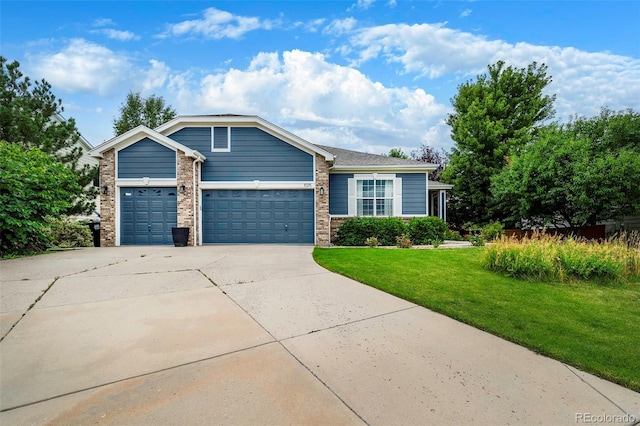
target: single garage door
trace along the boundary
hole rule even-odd
[[[120,188],[120,245],[151,245],[172,244],[172,237],[171,228],[177,225],[177,195],[176,188],[155,188],[143,187],[141,188]]]
[[[204,190],[203,195],[203,243],[272,243],[276,244],[289,243],[314,244],[314,190]]]

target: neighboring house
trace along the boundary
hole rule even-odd
[[[313,144],[259,117],[235,115],[179,116],[155,129],[139,126],[94,148],[90,154],[101,159],[101,246],[137,244],[171,244],[171,227],[177,226],[190,228],[189,245],[217,243],[281,243],[329,245],[332,233],[347,216],[389,216],[408,217],[434,215],[446,218],[446,192],[451,186],[428,180],[428,173],[436,169],[437,165],[351,151]]]
[[[92,166],[99,166],[99,160],[90,155],[90,151],[94,148],[81,134],[76,142],[75,146],[63,149],[59,151],[62,154],[66,154],[73,148],[76,146],[80,147],[82,151],[82,155],[78,161],[78,168],[82,168],[86,165]],[[96,215],[90,215],[88,216],[78,216],[77,220],[96,220]],[[52,118],[60,123],[66,121],[64,117],[56,113]],[[100,200],[97,196],[95,200],[96,206],[95,212],[99,214],[100,208]],[[99,182],[94,182],[93,185],[97,186]]]

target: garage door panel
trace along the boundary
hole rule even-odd
[[[176,226],[177,220],[177,193],[175,188],[121,188],[120,193],[120,245],[127,245],[131,244],[146,245],[172,244],[171,228]]]
[[[203,195],[203,243],[306,243],[310,244],[314,242],[314,235],[313,190],[308,190],[204,190]],[[228,204],[223,200],[232,200]],[[228,215],[223,213],[228,210]]]

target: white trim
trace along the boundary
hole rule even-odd
[[[392,212],[393,212],[392,216],[402,216],[403,193],[402,192],[402,178],[393,178],[393,191],[394,189],[393,197]]]
[[[231,127],[229,126],[211,126],[211,152],[231,152]],[[215,129],[216,127],[221,128],[226,128],[227,132],[227,144],[226,148],[215,148],[214,142],[215,134]]]
[[[120,188],[116,182],[115,189],[115,210],[114,214],[116,219],[115,222],[115,246],[119,246],[121,245],[120,241],[121,219],[122,216],[120,208]]]
[[[430,211],[429,212],[430,205],[429,186],[429,175],[427,172],[426,177],[426,210],[425,208],[426,215],[429,215]]]
[[[357,190],[356,188],[358,180],[389,180],[393,181],[393,189],[392,212],[391,216],[361,216],[364,217],[402,217],[402,178],[397,178],[396,174],[384,173],[362,173],[358,174],[354,174],[352,178],[348,178],[347,182],[348,186],[348,217],[358,217],[357,204]]]
[[[360,166],[350,165],[343,165],[333,166],[330,168],[330,172],[349,173],[367,172],[372,173],[378,172],[387,173],[423,173],[435,170],[437,167],[426,166],[422,165],[414,165],[410,164],[408,165],[364,165]]]
[[[177,178],[144,178],[122,178],[116,179],[116,189],[123,187],[177,187]]]
[[[315,189],[315,181],[266,181],[254,180],[252,181],[223,181],[215,182],[201,181],[200,186],[201,190],[227,189],[232,190],[296,190],[305,189],[310,190]]]

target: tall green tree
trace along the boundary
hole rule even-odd
[[[0,254],[43,249],[46,245],[44,228],[47,216],[57,216],[66,211],[75,203],[78,194],[82,189],[74,172],[49,154],[35,147],[25,150],[21,144],[8,142],[0,140]]]
[[[113,120],[113,127],[116,137],[140,125],[143,125],[152,129],[176,117],[177,113],[170,105],[166,105],[164,98],[153,95],[146,98],[142,97],[140,93],[129,92],[124,103],[120,105],[119,116]]]
[[[409,156],[404,153],[401,148],[392,148],[389,153],[388,156],[390,157],[404,159],[409,159]]]
[[[90,213],[95,207],[96,190],[91,184],[98,176],[98,168],[87,165],[80,167],[79,161],[84,152],[78,143],[80,136],[73,118],[66,120],[60,116],[64,110],[61,100],[52,93],[50,84],[43,79],[33,82],[19,70],[20,65],[18,61],[8,62],[6,58],[0,56],[0,139],[20,146],[26,151],[37,148],[64,164],[75,174],[80,189],[76,195],[76,201],[61,213],[70,214]]]
[[[629,110],[616,113],[604,108],[600,115],[592,118],[578,118],[563,126],[551,125],[544,129],[535,140],[518,154],[511,157],[508,167],[493,178],[491,190],[498,206],[510,224],[521,222],[526,224],[547,223],[561,224],[573,228],[580,228],[603,220],[619,218],[624,215],[640,213],[640,114]]]
[[[451,99],[454,112],[448,116],[447,123],[452,127],[451,136],[455,143],[447,169],[443,172],[443,180],[454,185],[449,206],[449,217],[459,224],[466,222],[486,223],[497,218],[499,214],[491,210],[492,198],[490,191],[491,178],[503,169],[509,156],[518,152],[536,135],[543,123],[554,116],[553,103],[556,97],[542,94],[552,79],[547,74],[547,67],[533,62],[526,68],[517,69],[500,61],[488,67],[488,72],[459,86],[457,95]]]

